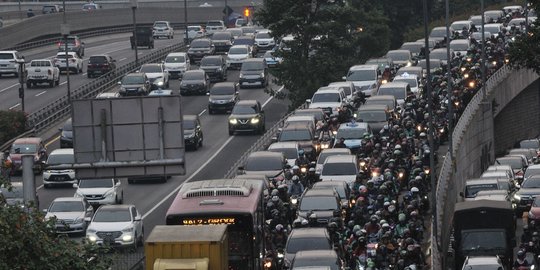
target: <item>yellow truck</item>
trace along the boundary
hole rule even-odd
[[[227,225],[215,225],[185,226],[181,225],[173,226],[158,225],[153,230],[145,242],[145,250],[146,270],[170,270],[174,269],[193,270],[228,270],[228,242]]]

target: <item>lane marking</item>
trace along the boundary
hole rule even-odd
[[[19,104],[21,103],[18,103],[14,105],[9,108],[9,110],[11,110],[21,105]]]
[[[200,116],[205,113],[207,109],[204,109],[203,111],[198,114],[198,116]]]
[[[16,86],[21,85],[18,83],[13,85],[12,85],[1,90],[0,89],[0,93],[1,93],[7,90]]]
[[[126,57],[122,58],[117,61],[123,61],[127,59]]]
[[[150,215],[172,196],[174,195],[180,190],[184,183],[188,182],[192,179],[201,171],[211,162],[212,162],[215,157],[230,143],[235,136],[234,135],[229,137],[229,138],[216,152],[189,177],[181,184],[164,197],[163,199],[156,204],[147,212],[142,216],[142,219],[144,219]],[[265,107],[273,98],[273,96],[271,96],[263,103],[262,107]],[[284,86],[281,86],[277,91],[277,92],[281,92],[284,88]],[[205,113],[206,109],[202,111]]]
[[[62,135],[58,135],[58,136],[54,138],[45,144],[45,147],[48,147],[53,143],[59,140],[61,136]]]
[[[43,91],[39,93],[34,96],[37,97],[47,92],[48,91]]]

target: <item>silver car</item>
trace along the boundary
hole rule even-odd
[[[52,218],[56,218],[55,227],[57,233],[80,233],[85,234],[88,223],[85,219],[93,217],[94,209],[85,198],[67,197],[58,197],[50,205],[48,209],[43,209],[46,214],[45,219],[47,220]]]

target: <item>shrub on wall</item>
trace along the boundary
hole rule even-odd
[[[21,111],[16,111],[10,110],[8,111],[0,111],[0,145],[4,144],[11,139],[26,131],[26,123],[27,117],[25,113]]]

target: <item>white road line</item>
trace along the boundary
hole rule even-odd
[[[128,58],[125,57],[123,58],[122,58],[118,60],[119,62],[122,61],[126,60]]]
[[[42,186],[44,185],[41,185],[37,187],[36,190],[38,190],[44,187]]]
[[[273,96],[270,96],[262,105],[262,107],[265,107],[273,98]],[[284,88],[284,86],[281,86],[276,92],[278,93],[282,91]]]
[[[86,76],[88,74],[86,73],[82,73],[82,76]]]
[[[1,90],[0,89],[0,93],[1,93],[13,87],[20,85],[19,83],[12,85]]]
[[[34,96],[37,97],[47,92],[48,91],[43,91],[39,93]]]
[[[203,110],[203,111],[198,114],[198,116],[200,116],[206,112],[206,109]]]
[[[21,105],[19,104],[21,103],[18,103],[14,105],[9,108],[9,110],[11,110]]]
[[[61,83],[58,85],[62,85],[67,84],[67,81],[65,81]]]

